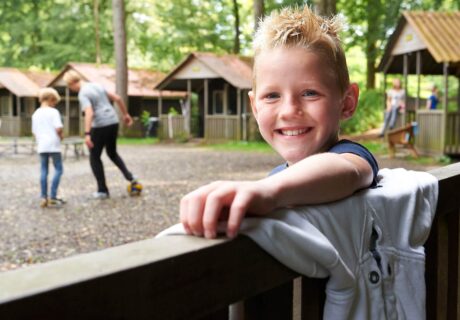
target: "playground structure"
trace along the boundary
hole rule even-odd
[[[388,74],[402,74],[404,86],[407,90],[408,74],[417,74],[417,93],[415,99],[410,99],[406,94],[406,109],[402,116],[401,127],[414,121],[418,122],[418,133],[415,139],[415,145],[420,154],[433,155],[440,155],[444,154],[456,156],[460,155],[460,86],[455,100],[449,99],[448,94],[450,82],[449,77],[455,77],[460,83],[460,43],[454,39],[460,39],[460,12],[404,12],[387,44],[383,57],[377,69],[384,73],[384,85]],[[443,95],[441,101],[442,109],[434,110],[427,110],[420,97],[420,77],[422,75],[442,75],[444,84],[442,89]],[[448,104],[453,104],[455,111],[451,111],[452,107],[448,108]]]

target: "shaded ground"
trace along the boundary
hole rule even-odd
[[[126,193],[126,182],[116,167],[106,157],[104,160],[111,196],[109,200],[93,200],[89,197],[95,189],[95,182],[90,170],[87,156],[79,160],[71,157],[64,162],[64,174],[61,182],[60,195],[68,201],[64,208],[39,209],[39,169],[37,156],[26,154],[0,156],[0,271],[10,270],[30,264],[43,262],[72,255],[101,249],[155,236],[161,230],[178,221],[178,204],[181,197],[186,193],[201,185],[214,180],[258,179],[265,176],[270,169],[282,161],[275,153],[213,151],[203,148],[180,146],[156,145],[154,146],[120,146],[120,153],[130,168],[141,180],[144,185],[142,197],[131,198]],[[391,160],[384,158],[379,158],[380,167],[403,167],[418,170],[427,170],[432,168],[410,164],[401,159]]]

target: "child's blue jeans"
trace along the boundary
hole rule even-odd
[[[52,181],[51,190],[51,198],[53,199],[57,197],[57,191],[62,173],[63,173],[62,158],[60,151],[55,153],[40,153],[41,169],[41,175],[40,179],[41,189],[41,198],[47,198],[48,192],[47,193],[48,187],[47,189],[48,181],[48,175],[49,159],[52,159],[55,171]]]

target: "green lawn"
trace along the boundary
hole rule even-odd
[[[227,151],[246,151],[255,152],[253,151],[262,152],[274,152],[272,148],[268,144],[264,142],[248,142],[242,141],[238,142],[234,140],[233,142],[229,142],[217,144],[206,144],[205,146],[214,150]]]
[[[148,145],[155,144],[159,142],[159,140],[160,139],[151,137],[147,138],[133,138],[121,137],[117,139],[118,144],[127,145]]]

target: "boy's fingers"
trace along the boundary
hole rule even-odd
[[[232,201],[227,198],[232,198],[234,192],[232,187],[228,186],[222,186],[208,195],[205,207],[204,208],[203,221],[203,225],[206,238],[215,238],[217,233],[216,231],[217,227],[217,223],[222,212],[223,208]]]
[[[228,220],[227,231],[227,235],[230,239],[236,237],[240,228],[243,217],[245,216],[250,202],[250,197],[246,194],[238,193],[235,197],[231,206]]]
[[[184,228],[186,233],[190,235],[192,234],[192,232],[188,224],[187,213],[188,201],[186,197],[185,197],[181,199],[180,204],[180,221],[182,224]]]

